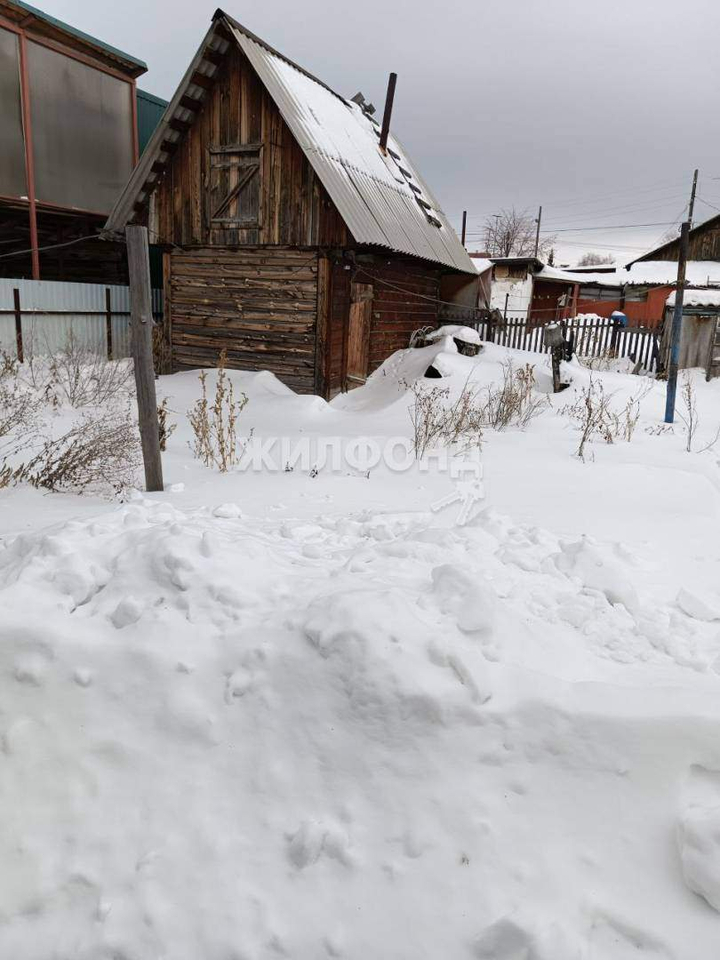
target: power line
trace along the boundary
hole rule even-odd
[[[95,239],[99,239],[99,234],[92,234],[61,243],[48,245],[36,248],[38,252],[70,246],[85,240]],[[32,253],[34,248],[24,249],[26,250],[15,251],[0,255],[0,259]]]

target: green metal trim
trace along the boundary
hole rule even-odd
[[[163,108],[163,111],[168,105],[169,101],[168,101],[139,88],[137,88],[137,96],[144,99],[153,104]]]
[[[64,22],[21,0],[12,0],[14,5],[61,29],[66,32],[91,43],[95,46],[109,52],[128,63],[140,67],[147,71],[148,67],[145,62],[126,53]]]

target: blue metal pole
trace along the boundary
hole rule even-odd
[[[682,324],[682,319],[687,258],[689,242],[690,221],[686,221],[682,225],[681,230],[677,280],[671,336],[670,354],[669,358],[665,418],[665,423],[674,423],[678,371]]]

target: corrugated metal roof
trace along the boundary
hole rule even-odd
[[[390,136],[386,155],[379,148],[379,127],[356,103],[346,100],[251,36],[228,18],[228,27],[257,72],[357,242],[361,244],[375,245],[440,263],[458,270],[475,273],[475,268],[457,236],[396,138]]]
[[[438,204],[397,139],[390,136],[386,155],[379,148],[379,126],[355,103],[345,99],[219,10],[210,28],[132,176],[106,223],[106,233],[119,232],[132,218],[137,204],[146,201],[158,180],[157,166],[169,161],[167,146],[182,136],[169,125],[173,119],[193,120],[181,102],[187,92],[201,101],[208,91],[191,84],[196,71],[212,77],[218,71],[215,62],[207,59],[207,51],[223,52],[229,44],[214,28],[219,24],[230,33],[253,65],[357,243],[382,247],[428,260],[475,275],[475,267]]]

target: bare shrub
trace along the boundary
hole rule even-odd
[[[11,463],[37,437],[42,400],[10,376],[0,379],[0,489],[13,483],[16,469]]]
[[[455,445],[464,450],[482,445],[482,418],[483,410],[478,393],[467,382],[454,402],[449,404],[450,388],[428,387],[420,380],[405,385],[413,395],[413,402],[409,410],[413,431],[413,445],[416,458],[421,459],[427,451],[438,445],[448,446]]]
[[[7,378],[13,378],[17,377],[19,370],[19,360],[3,349],[0,352],[0,381],[4,380]]]
[[[408,385],[414,399],[409,409],[410,417],[413,429],[413,445],[416,458],[421,459],[426,452],[442,439],[444,433],[447,416],[447,410],[445,404],[449,397],[450,393],[449,389],[436,387],[428,388],[420,380]]]
[[[52,491],[72,491],[81,492],[93,489],[99,492],[110,488],[115,494],[133,485],[140,460],[140,447],[136,427],[128,411],[116,411],[99,415],[84,414],[70,430],[58,438],[45,440],[39,452],[29,461],[15,471],[14,482],[25,481],[36,487]]]
[[[627,442],[631,442],[639,421],[641,410],[642,402],[652,390],[653,386],[651,382],[643,386],[638,394],[630,397],[622,411],[616,412],[610,409],[610,415],[612,419],[612,430],[615,438],[619,438]]]
[[[596,439],[600,439],[609,445],[618,440],[631,441],[633,437],[639,421],[642,401],[652,389],[652,384],[647,384],[635,395],[629,398],[624,408],[620,410],[613,409],[612,402],[613,394],[607,394],[601,381],[594,379],[591,373],[587,386],[582,388],[579,395],[573,403],[562,408],[561,413],[570,417],[580,431],[580,440],[576,455],[584,461],[587,444]]]
[[[169,410],[167,404],[167,398],[164,398],[157,408],[159,439],[161,453],[166,451],[169,438],[176,429],[177,424],[169,422]]]
[[[244,447],[243,443],[238,444],[236,426],[238,417],[247,403],[246,394],[241,394],[239,400],[235,399],[232,382],[228,377],[225,369],[226,359],[224,350],[220,355],[214,400],[210,403],[207,394],[207,373],[202,370],[199,376],[202,393],[201,397],[188,412],[188,419],[194,434],[194,441],[191,446],[194,456],[208,466],[215,466],[222,472],[226,472],[238,463]]]
[[[549,405],[549,398],[545,396],[537,396],[534,392],[535,381],[534,365],[527,364],[517,369],[509,358],[502,364],[503,376],[502,382],[497,388],[494,384],[487,388],[483,419],[485,424],[497,430],[502,430],[511,425],[526,427],[532,419],[541,414]]]
[[[563,408],[561,412],[569,416],[575,423],[580,431],[580,440],[576,454],[580,459],[585,460],[585,447],[589,442],[598,437],[602,438],[606,443],[613,443],[613,434],[611,428],[612,420],[609,407],[611,397],[605,393],[602,382],[594,380],[591,374],[587,387],[582,388],[579,396],[574,403]]]
[[[34,356],[31,352],[25,365],[25,372],[28,383],[45,397],[46,401],[56,406],[65,402],[76,408],[93,405],[103,405],[125,395],[130,390],[132,379],[132,363],[127,360],[110,361],[104,356],[84,347],[72,331],[68,335],[61,351],[49,356]]]
[[[468,380],[455,401],[449,404],[450,389],[436,386],[429,388],[421,381],[403,385],[413,394],[414,399],[410,409],[410,416],[413,427],[413,443],[416,457],[420,458],[436,444],[459,445],[465,448],[480,447],[486,427],[502,430],[511,425],[524,428],[549,405],[549,398],[534,394],[535,378],[533,365],[528,364],[516,369],[510,359],[503,363],[503,380],[500,386],[491,385],[484,389],[473,387]]]
[[[677,413],[684,425],[686,440],[686,452],[692,452],[694,439],[700,423],[697,408],[697,398],[691,377],[687,371],[684,375],[680,394],[685,413]]]

